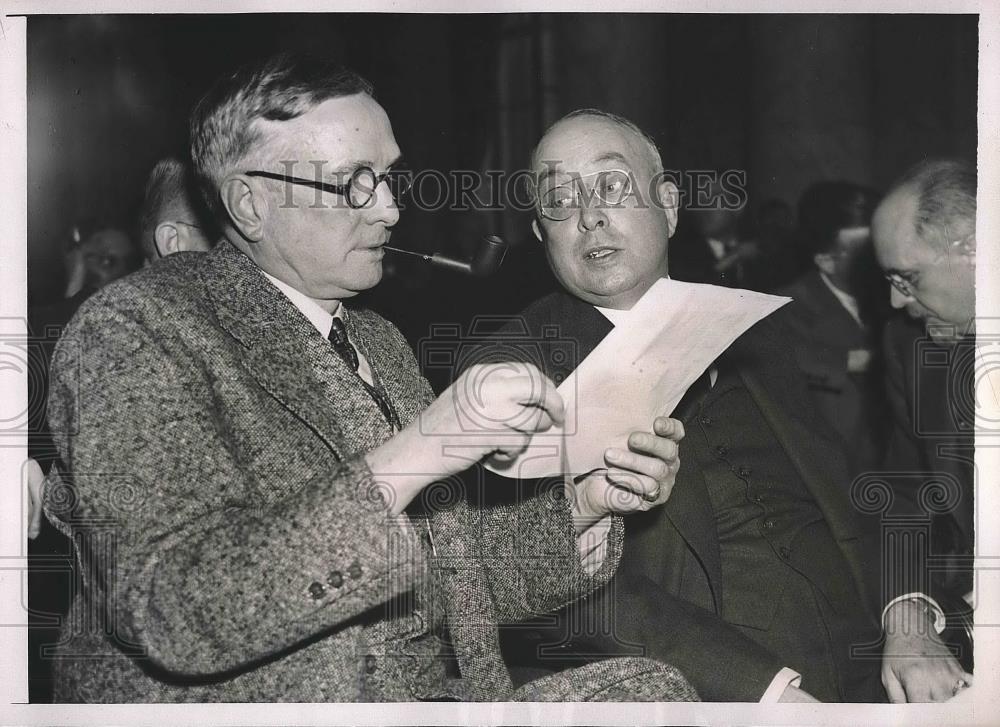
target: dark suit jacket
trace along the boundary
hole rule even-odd
[[[598,598],[614,600],[614,643],[644,645],[646,655],[678,666],[705,700],[757,701],[782,665],[778,658],[725,621],[722,615],[727,594],[722,578],[715,518],[709,502],[702,471],[685,461],[683,441],[680,448],[681,465],[670,500],[661,508],[626,518],[626,544],[617,576]],[[767,318],[736,341],[724,357],[735,368],[826,519],[867,606],[874,612],[881,606],[876,553],[880,552],[877,532],[851,503],[842,442],[833,430],[812,411],[805,386],[787,349],[784,328]],[[523,313],[524,326],[534,335],[541,335],[542,327],[557,324],[559,335],[576,343],[581,361],[613,327],[594,307],[557,292],[536,302]],[[687,568],[702,573],[710,588],[709,602],[684,590],[681,575]],[[577,642],[576,647],[600,650],[606,645],[597,640],[590,644]],[[559,367],[548,367],[547,371],[559,375]]]
[[[891,479],[895,499],[893,509],[898,512],[910,512],[926,517],[936,513],[932,546],[934,554],[960,556],[949,569],[935,573],[936,584],[955,589],[960,596],[971,588],[971,563],[961,563],[961,556],[972,556],[975,535],[974,508],[976,481],[974,458],[974,341],[972,337],[952,347],[939,346],[930,339],[922,325],[900,315],[890,320],[885,329],[886,386],[893,421],[884,470],[895,475]]]
[[[461,493],[437,488],[430,504],[436,555],[431,559],[418,526],[407,517],[388,519],[364,455],[392,434],[381,413],[363,386],[311,324],[247,257],[225,242],[207,254],[178,254],[107,287],[84,304],[65,332],[54,356],[49,412],[63,479],[49,481],[46,514],[75,539],[83,575],[54,660],[57,701],[380,701],[458,696],[472,699],[507,698],[512,687],[497,647],[496,623],[561,606],[607,578],[619,554],[620,532],[613,534],[609,563],[595,579],[582,573],[567,501],[549,497],[475,511]],[[352,339],[366,355],[406,426],[433,398],[404,339],[393,326],[370,311],[352,310],[347,321]],[[435,631],[442,611],[454,615],[449,628],[464,683],[452,686],[447,681]]]
[[[868,471],[879,466],[884,455],[888,424],[882,366],[882,349],[879,337],[880,321],[875,321],[867,328],[861,326],[847,311],[822,279],[815,269],[778,293],[793,298],[793,302],[781,310],[781,317],[788,326],[789,344],[794,347],[796,362],[806,378],[812,399],[821,414],[837,431],[848,445],[847,450],[852,463],[851,473],[856,474]],[[864,372],[850,372],[848,368],[849,355],[852,350],[867,350],[870,356],[869,368]]]

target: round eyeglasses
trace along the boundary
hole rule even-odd
[[[568,219],[581,207],[589,207],[595,197],[599,202],[611,206],[621,205],[632,191],[632,179],[630,174],[623,170],[604,170],[578,177],[568,184],[555,186],[541,192],[537,202],[539,211],[542,217],[555,221],[562,221]],[[584,180],[594,178],[593,184],[585,184]]]
[[[369,166],[360,166],[352,172],[346,184],[336,184],[265,171],[256,170],[243,172],[248,176],[259,177],[281,181],[291,184],[306,186],[335,194],[344,198],[351,209],[360,209],[369,205],[379,185],[384,181],[389,185],[390,192],[397,203],[403,199],[412,186],[412,174],[408,169],[395,167],[382,174],[378,174]]]

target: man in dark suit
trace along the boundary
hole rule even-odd
[[[407,181],[392,171],[401,156],[387,116],[363,78],[325,63],[281,56],[244,68],[216,84],[194,111],[191,126],[193,163],[226,237],[209,253],[177,253],[102,291],[87,302],[67,329],[54,359],[49,414],[60,459],[46,493],[46,514],[71,535],[81,564],[78,588],[54,658],[57,701],[375,701],[436,699],[693,699],[697,697],[675,669],[646,660],[618,660],[514,691],[497,646],[497,622],[560,606],[606,580],[620,555],[621,521],[615,515],[601,567],[585,571],[573,518],[603,517],[605,497],[570,503],[558,490],[485,509],[451,477],[485,455],[514,456],[533,432],[563,418],[562,404],[553,384],[529,367],[478,369],[480,401],[472,401],[464,378],[435,401],[400,333],[377,314],[342,303],[379,282],[383,248],[399,215],[395,199]],[[663,418],[618,460],[633,498],[620,510],[645,509],[665,499],[672,485],[680,427]]]
[[[805,375],[814,405],[847,443],[852,476],[880,467],[884,455],[887,425],[881,350],[881,333],[886,311],[886,284],[873,254],[869,227],[877,198],[873,190],[845,181],[825,181],[810,186],[799,201],[799,241],[811,251],[813,270],[777,292],[794,300],[784,311],[797,363]]]
[[[705,698],[713,700],[884,700],[879,673],[895,697],[898,679],[910,701],[950,698],[965,675],[933,631],[903,632],[924,618],[925,605],[912,593],[893,603],[878,585],[879,542],[850,500],[842,446],[833,430],[813,411],[778,322],[766,319],[741,337],[691,389],[676,411],[686,429],[684,462],[666,507],[626,518],[626,543],[619,571],[609,586],[581,606],[563,613],[565,620],[528,650],[536,665],[549,666],[569,654],[640,653],[678,665]],[[550,127],[534,151],[531,165],[537,180],[538,211],[533,226],[563,291],[543,298],[524,311],[525,326],[537,336],[545,325],[577,340],[584,357],[667,270],[667,241],[675,229],[677,189],[664,178],[656,145],[630,121],[600,111],[586,110],[570,114]],[[880,658],[880,610],[887,605],[884,656]]]
[[[893,423],[886,470],[912,473],[898,482],[893,492],[903,500],[926,501],[928,492],[939,489],[932,525],[931,552],[953,559],[947,568],[935,570],[933,581],[964,596],[972,587],[971,561],[974,543],[974,424],[976,207],[976,167],[957,160],[929,160],[903,174],[877,209],[872,225],[877,256],[891,286],[891,305],[907,314],[890,321],[885,330],[886,378]]]

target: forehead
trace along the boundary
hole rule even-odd
[[[533,161],[535,174],[544,175],[555,173],[561,175],[582,174],[595,169],[614,168],[639,169],[646,163],[644,145],[632,131],[604,118],[584,116],[560,122],[547,133],[536,150]]]
[[[918,236],[915,224],[915,217],[917,209],[917,197],[915,191],[904,187],[892,193],[877,207],[872,222],[872,235],[877,255],[883,267],[902,270],[917,264],[925,246]]]
[[[266,121],[259,122],[271,146],[298,161],[322,160],[335,166],[353,161],[366,161],[375,165],[385,165],[399,156],[399,149],[394,137],[388,116],[379,104],[366,93],[326,100],[298,117],[282,122]]]

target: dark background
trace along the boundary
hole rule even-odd
[[[131,225],[148,171],[160,156],[184,152],[188,110],[216,76],[239,63],[283,49],[330,56],[372,79],[409,164],[415,169],[520,169],[543,128],[567,111],[584,106],[604,108],[631,118],[658,140],[667,169],[747,171],[751,207],[773,197],[794,205],[808,183],[838,177],[882,189],[906,167],[925,156],[954,155],[976,158],[977,16],[564,14],[452,15],[374,14],[270,14],[252,15],[39,16],[28,19],[29,295],[33,304],[58,298],[63,288],[62,253],[74,223]],[[475,311],[514,312],[552,284],[524,213],[495,211],[410,210],[404,214],[394,241],[412,249],[464,254],[482,233],[501,232],[513,247],[503,271],[485,284],[431,271],[422,262],[397,258],[373,302],[398,322],[412,342],[425,335],[429,321],[465,320]]]
[[[30,307],[58,300],[64,288],[63,256],[74,225],[133,227],[146,176],[158,158],[185,153],[188,110],[217,76],[243,62],[284,49],[332,57],[373,80],[407,160],[414,169],[519,170],[545,126],[575,107],[599,107],[631,118],[657,140],[668,170],[746,170],[750,213],[765,200],[779,198],[793,206],[809,183],[842,178],[882,189],[911,164],[927,156],[956,155],[975,160],[978,27],[976,16],[524,14],[490,15],[274,14],[173,16],[41,16],[28,18],[28,286]],[[480,235],[501,232],[512,246],[501,273],[483,282],[432,269],[417,259],[386,257],[387,279],[369,296],[372,304],[399,325],[416,349],[432,323],[468,324],[477,313],[513,313],[554,285],[525,213],[506,211],[407,210],[394,236],[394,244],[417,250],[468,254]],[[31,701],[47,701],[49,690],[41,645],[56,638],[52,625],[68,590],[65,573],[43,577],[35,564],[31,596],[34,628],[31,635]],[[68,565],[66,541],[50,540],[34,544],[34,554]]]

